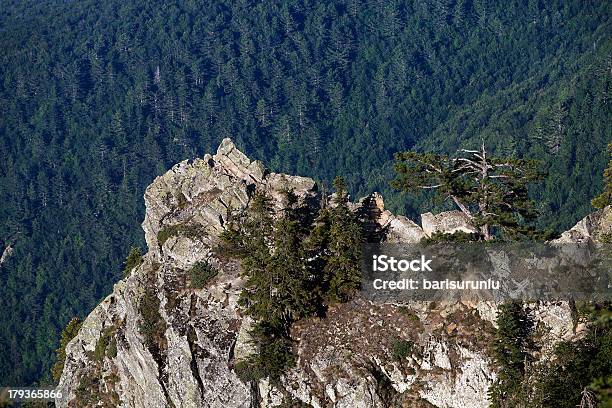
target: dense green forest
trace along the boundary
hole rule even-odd
[[[243,150],[275,170],[304,175],[328,182],[336,175],[343,175],[353,196],[382,190],[391,208],[414,217],[422,211],[441,208],[429,198],[406,197],[390,190],[393,153],[409,148],[446,154],[484,141],[493,153],[541,160],[547,179],[531,192],[542,212],[541,226],[565,229],[591,210],[590,200],[602,190],[602,173],[607,161],[605,146],[612,138],[610,103],[612,32],[609,19],[612,3],[605,1],[370,0],[300,1],[136,1],[5,1],[0,12],[0,250],[9,245],[15,250],[0,267],[0,384],[22,385],[48,375],[61,330],[73,316],[85,316],[121,276],[121,263],[131,246],[142,245],[143,188],[177,161],[211,152],[223,137],[232,137]]]

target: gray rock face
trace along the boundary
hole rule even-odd
[[[143,226],[149,251],[129,276],[116,284],[112,293],[91,312],[77,335],[66,347],[67,357],[59,386],[64,392],[63,399],[56,401],[58,407],[96,406],[123,407],[274,407],[294,399],[315,407],[385,407],[395,405],[416,407],[463,408],[485,408],[487,390],[496,377],[487,350],[489,331],[495,316],[496,305],[443,304],[435,306],[421,302],[409,305],[375,304],[360,298],[331,308],[325,319],[312,318],[297,322],[291,330],[297,345],[298,363],[276,385],[264,380],[254,385],[242,383],[233,370],[234,363],[255,351],[249,341],[250,320],[243,317],[237,302],[243,284],[238,263],[212,252],[230,216],[247,208],[256,188],[265,191],[279,211],[285,206],[285,191],[292,189],[301,205],[316,208],[321,200],[315,182],[307,178],[271,173],[239,151],[229,139],[224,139],[215,155],[180,163],[154,181],[145,192],[146,215]],[[423,229],[409,219],[386,211],[382,197],[375,193],[359,201],[353,208],[367,227],[371,237],[392,242],[416,242],[434,232],[474,231],[458,212],[423,215]],[[567,311],[557,305],[555,309],[543,306],[537,317],[559,337],[568,337]],[[219,273],[202,289],[190,289],[188,269],[206,258]],[[599,216],[597,225],[610,224],[610,219]]]
[[[459,231],[469,233],[473,233],[477,232],[477,229],[471,225],[470,220],[465,214],[460,211],[449,211],[434,215],[430,212],[421,215],[423,231],[428,237],[437,232],[451,234]]]
[[[414,305],[418,313],[409,308],[386,304],[374,304],[361,298],[345,304],[338,305],[331,309],[325,319],[307,319],[296,324],[294,336],[300,339],[298,353],[299,359],[297,367],[289,372],[284,379],[286,389],[293,397],[316,407],[347,407],[430,406],[451,407],[488,407],[486,393],[496,374],[489,368],[490,358],[482,351],[487,340],[490,324],[480,319],[474,310],[460,304],[448,311],[445,305],[419,308],[423,305]],[[400,346],[408,347],[404,352],[397,351]],[[454,320],[464,324],[452,326]]]
[[[205,155],[204,158],[181,162],[163,175],[156,178],[146,190],[144,195],[146,211],[145,219],[142,225],[149,252],[158,259],[168,257],[172,259],[177,267],[185,268],[210,255],[207,250],[212,247],[218,236],[222,231],[229,215],[244,210],[248,204],[253,191],[257,188],[267,193],[279,209],[283,207],[284,191],[292,190],[301,202],[317,199],[316,183],[309,178],[271,173],[267,173],[260,162],[251,160],[236,148],[230,139],[224,139],[215,155]]]
[[[405,217],[400,215],[394,215],[390,211],[385,209],[383,197],[379,193],[374,193],[361,199],[352,209],[359,215],[361,220],[365,226],[371,238],[388,242],[393,242],[416,243],[426,236],[422,228],[412,221]]]
[[[612,236],[612,206],[607,206],[605,208],[588,215],[580,221],[573,227],[569,230],[563,233],[560,238],[552,241],[556,243],[570,243],[593,242],[600,241],[605,235]]]
[[[279,209],[283,206],[284,191],[292,189],[302,203],[317,197],[315,182],[307,178],[266,173],[262,165],[249,159],[226,138],[220,146],[216,155],[179,163],[148,186],[145,195],[146,214],[143,226],[149,250],[142,265],[131,272],[129,277],[115,285],[113,292],[86,319],[81,330],[67,347],[67,358],[59,386],[66,391],[57,406],[95,405],[99,402],[129,407],[236,407],[251,406],[253,390],[237,378],[231,366],[235,353],[248,353],[247,335],[236,303],[242,284],[238,264],[211,258],[211,252],[229,216],[246,208],[255,189],[266,191]],[[186,281],[186,272],[194,263],[204,259],[212,261],[219,273],[205,289],[189,290]],[[143,308],[143,298],[154,298],[145,307],[157,309],[157,327],[152,340],[143,333],[143,325],[150,324],[151,316]],[[105,331],[116,341],[116,355],[105,350],[95,355]],[[79,391],[80,387],[90,387],[95,397]],[[237,338],[242,341],[242,347],[234,348]],[[97,390],[94,384],[101,378]]]

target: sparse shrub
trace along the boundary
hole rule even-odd
[[[76,401],[78,407],[84,407],[95,406],[100,402],[99,383],[99,378],[96,372],[89,372],[82,376],[75,391]]]
[[[108,345],[109,338],[105,336],[104,332],[97,342],[94,351],[94,359],[99,362],[103,360],[106,350],[106,348]]]
[[[158,232],[157,237],[158,243],[160,247],[171,237],[176,236],[183,236],[191,238],[196,238],[200,236],[204,233],[202,226],[198,225],[188,225],[181,224],[175,225],[168,226],[162,229]]]
[[[112,337],[108,345],[107,350],[107,356],[111,358],[115,358],[117,355],[117,345],[116,338],[114,337]]]
[[[254,358],[249,358],[244,360],[239,361],[235,364],[234,369],[236,374],[240,380],[246,383],[253,381],[257,381],[260,379],[265,377],[259,367]]]
[[[312,408],[313,406],[300,400],[293,398],[295,397],[289,396],[285,396],[285,400],[279,405],[276,407],[281,408]]]
[[[190,284],[190,288],[201,288],[205,286],[212,278],[216,276],[218,272],[209,262],[205,261],[200,261],[193,265],[193,267],[189,270]]]
[[[116,357],[117,351],[116,345],[116,341],[113,336],[116,329],[114,326],[104,329],[97,341],[93,356],[95,361],[99,362],[103,360],[104,356]]]
[[[144,337],[145,343],[149,348],[156,348],[161,338],[163,338],[165,330],[165,324],[159,311],[160,302],[156,295],[151,290],[147,290],[142,297],[139,304],[139,312],[141,316],[141,319],[139,327],[140,334]]]
[[[179,190],[176,197],[177,199],[177,204],[179,209],[184,209],[188,203],[188,201],[185,195],[180,191]]]
[[[258,353],[250,356],[244,360],[237,362],[235,368],[236,373],[243,382],[256,381],[264,378],[268,378],[274,382],[278,381],[285,370],[295,365],[295,358],[292,352],[291,340],[281,334],[279,329],[260,322],[255,325],[251,331],[253,338],[259,349]]]
[[[416,313],[408,307],[404,306],[399,306],[398,309],[399,313],[400,313],[410,320],[415,322],[419,322],[421,320],[420,319]]]
[[[66,356],[66,346],[77,334],[83,322],[77,317],[73,317],[64,329],[61,334],[60,345],[56,351],[56,361],[52,368],[52,375],[53,379],[57,382],[60,378],[64,367]]]
[[[608,244],[612,244],[612,233],[606,233],[608,234],[603,234],[599,237],[599,241],[602,243]]]
[[[128,277],[133,269],[141,265],[143,261],[141,250],[139,247],[132,247],[124,263],[124,269],[123,274],[124,278]]]
[[[405,340],[398,340],[393,343],[393,357],[397,359],[397,360],[401,360],[411,355],[414,345],[413,341]]]
[[[253,355],[244,360],[237,362],[235,366],[235,370],[237,375],[243,382],[258,381],[264,378],[270,378],[271,381],[278,381],[285,370],[295,365],[295,359],[291,352],[289,340],[282,338],[278,338],[271,341],[267,342],[266,346],[261,348],[257,355]]]

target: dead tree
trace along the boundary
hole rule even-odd
[[[534,218],[536,214],[533,203],[528,196],[527,184],[541,179],[542,175],[536,171],[536,162],[512,158],[500,158],[489,155],[483,142],[479,150],[460,149],[456,157],[426,153],[408,152],[397,153],[395,159],[395,167],[397,178],[391,183],[394,188],[408,192],[433,191],[440,195],[442,199],[451,201],[479,228],[480,234],[485,241],[494,239],[492,228],[495,227],[510,233],[527,233],[524,221]]]

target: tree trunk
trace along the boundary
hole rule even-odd
[[[471,220],[473,219],[473,216],[469,210],[464,204],[459,201],[457,197],[453,196],[451,196],[451,197],[454,202],[465,215]]]
[[[485,240],[486,241],[490,241],[494,238],[491,235],[488,224],[485,224],[480,227],[480,229],[481,233]]]

